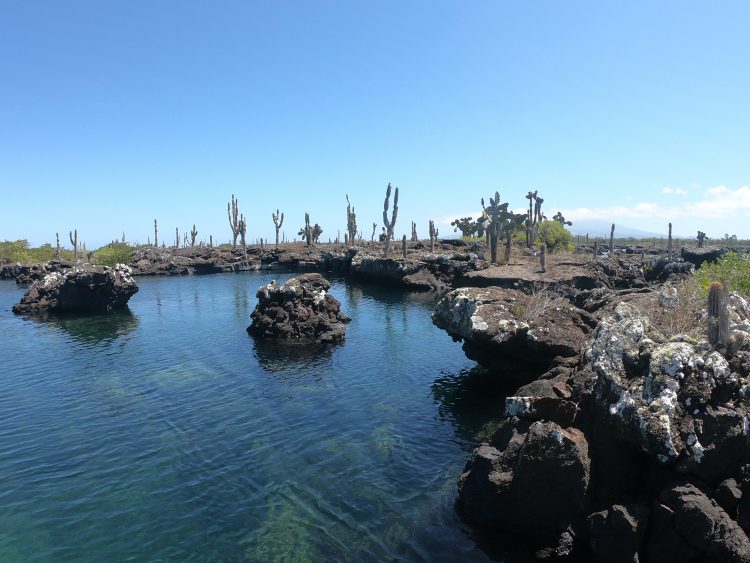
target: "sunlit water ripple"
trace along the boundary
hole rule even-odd
[[[266,274],[248,274],[138,280],[141,290],[130,302],[130,312],[99,316],[32,320],[15,317],[9,309],[23,293],[14,283],[0,281],[0,561],[167,561],[482,560],[487,559],[453,509],[456,479],[488,418],[499,411],[498,399],[489,399],[458,345],[430,323],[431,298],[398,294],[378,288],[334,282],[332,292],[352,319],[344,345],[322,347],[256,342],[245,333],[257,288],[273,277]]]

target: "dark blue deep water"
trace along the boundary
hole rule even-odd
[[[344,345],[326,348],[256,342],[245,333],[258,287],[275,277],[281,282],[291,275],[251,273],[202,277],[139,279],[140,292],[130,300],[130,313],[38,320],[15,317],[9,309],[24,292],[12,282],[0,282],[0,561],[176,561],[483,560],[488,558],[454,510],[457,476],[502,400],[488,398],[459,345],[430,323],[433,298],[334,281],[331,292],[352,319]]]

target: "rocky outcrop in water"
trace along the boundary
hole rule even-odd
[[[326,293],[331,284],[319,274],[311,273],[297,276],[280,285],[273,282],[260,288],[257,292],[258,304],[251,315],[252,323],[247,330],[250,335],[263,338],[295,339],[308,341],[329,342],[344,340],[346,327],[350,319],[341,313],[339,301]]]
[[[456,340],[464,340],[463,348],[467,356],[510,380],[527,382],[539,376],[548,368],[555,357],[576,357],[588,339],[596,323],[588,313],[545,291],[530,295],[512,289],[490,288],[461,288],[451,292],[438,303],[432,317],[433,323],[446,331]]]
[[[19,314],[48,312],[57,313],[92,311],[108,311],[125,307],[128,301],[139,289],[131,274],[131,269],[127,266],[119,264],[114,267],[75,266],[61,272],[56,271],[46,274],[44,278],[35,282],[26,292],[19,303],[13,306],[13,312]]]

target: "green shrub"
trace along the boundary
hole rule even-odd
[[[743,255],[733,252],[729,252],[715,262],[704,262],[694,275],[700,284],[701,289],[707,293],[710,284],[714,281],[726,281],[729,291],[736,291],[750,296],[750,262],[747,255]]]
[[[32,263],[40,263],[55,259],[55,249],[49,242],[35,248],[29,247],[28,241],[24,239],[13,241],[4,241],[0,242],[0,258],[9,262]],[[63,250],[61,252],[63,259],[72,259],[72,252]]]
[[[552,252],[571,251],[575,249],[572,234],[564,228],[560,222],[552,220],[545,220],[540,224],[537,236],[537,244],[541,245],[546,239],[547,250]]]
[[[132,253],[135,248],[126,243],[118,242],[114,242],[98,249],[94,252],[91,258],[91,263],[97,265],[114,266],[118,263],[129,264],[131,260]]]

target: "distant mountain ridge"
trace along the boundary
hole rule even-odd
[[[573,225],[566,228],[574,235],[579,235],[584,236],[587,234],[591,237],[609,237],[612,222],[601,220],[581,220],[577,221],[573,221]],[[642,230],[619,224],[615,220],[615,238],[642,238],[667,237],[667,230],[665,224],[665,232],[661,233]],[[673,236],[678,237],[674,232]]]

